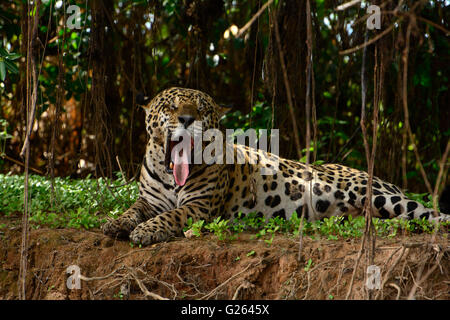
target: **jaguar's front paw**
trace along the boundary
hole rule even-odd
[[[164,230],[160,230],[153,228],[145,223],[139,225],[131,232],[129,237],[130,241],[136,244],[140,244],[146,246],[158,242],[162,242],[168,240],[172,235],[171,233]]]
[[[119,219],[109,219],[101,228],[104,234],[113,238],[117,238],[124,239],[128,238],[129,235],[132,230],[132,226],[124,222],[122,219],[118,218]]]

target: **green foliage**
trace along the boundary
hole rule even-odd
[[[245,255],[248,257],[255,255],[256,252],[253,250],[252,250]]]
[[[294,237],[298,237],[301,220],[298,216],[295,211],[290,219],[286,220],[280,217],[271,217],[266,223],[263,217],[257,217],[255,213],[251,213],[246,216],[241,215],[233,220],[224,220],[220,217],[216,218],[213,222],[205,225],[203,219],[192,224],[192,218],[185,229],[193,229],[196,236],[200,236],[203,228],[211,232],[221,241],[228,241],[237,239],[238,235],[244,231],[253,232],[252,238],[261,239],[269,246],[272,244],[276,234],[282,234]],[[365,229],[365,219],[362,215],[355,218],[351,216],[346,217],[332,217],[312,222],[303,221],[303,235],[313,238],[321,237],[330,240],[335,240],[361,237]],[[420,220],[384,219],[373,218],[373,223],[377,236],[385,238],[392,238],[399,234],[399,232],[408,233],[414,233],[419,232],[432,233],[435,227],[434,224],[424,219]],[[450,226],[450,222],[441,222],[440,227],[445,228]]]
[[[272,108],[267,102],[263,101],[257,101],[249,113],[242,114],[241,111],[230,112],[223,116],[221,123],[226,128],[234,129],[238,128],[244,131],[251,128],[256,129],[254,130],[271,128],[272,116]]]
[[[188,219],[186,227],[182,230],[186,231],[190,229],[191,230],[192,230],[194,236],[199,237],[200,237],[202,232],[202,227],[203,229],[205,220],[199,220],[194,223],[191,221],[193,221],[191,217]]]
[[[6,77],[7,71],[13,74],[18,74],[19,70],[14,61],[21,57],[21,55],[16,53],[9,53],[5,48],[1,47],[0,48],[0,81],[4,81]]]
[[[121,292],[117,292],[119,293],[115,293],[113,296],[113,298],[120,300],[123,300],[124,298],[124,294]]]
[[[306,262],[305,268],[304,266],[304,271],[307,272],[310,270],[313,265],[313,262],[311,258]]]
[[[51,182],[48,178],[30,174],[29,181],[30,209],[31,214],[30,220],[35,227],[46,226],[55,228],[64,227],[83,228],[87,229],[100,226],[104,222],[106,215],[115,218],[130,206],[138,198],[138,186],[136,182],[124,186],[124,181],[118,173],[118,180],[94,179],[82,179],[54,178],[54,199],[52,199]],[[23,211],[24,187],[24,176],[0,174],[0,213],[6,216]]]
[[[214,234],[218,239],[222,241],[227,239],[227,235],[229,235],[230,234],[228,225],[229,221],[230,220],[222,220],[221,217],[217,217],[214,221],[206,225],[205,228],[206,229],[214,233]]]

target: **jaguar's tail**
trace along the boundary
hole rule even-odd
[[[439,207],[440,211],[436,217],[433,208],[427,208],[421,203],[411,200],[407,201],[406,211],[397,217],[408,220],[412,219],[416,219],[420,220],[424,218],[430,222],[434,221],[439,222],[446,221],[450,221],[450,184],[448,187],[447,185],[439,198]],[[396,209],[394,206],[394,212]]]

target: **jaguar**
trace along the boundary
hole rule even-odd
[[[225,164],[218,161],[210,163],[192,163],[194,143],[184,137],[180,139],[179,132],[183,130],[194,136],[198,130],[220,129],[219,121],[227,109],[217,104],[208,94],[197,90],[175,87],[163,91],[152,99],[141,96],[136,101],[145,109],[146,129],[149,137],[140,173],[139,196],[136,202],[125,212],[116,219],[109,219],[102,227],[104,234],[114,238],[125,238],[136,244],[147,245],[181,235],[188,221],[204,220],[208,222],[221,215],[224,219],[252,213],[269,218],[278,216],[287,219],[295,212],[310,221],[336,216],[357,216],[362,214],[367,199],[369,178],[366,172],[338,164],[307,165],[298,161],[284,159],[268,152],[243,145],[224,142],[224,148],[232,148],[234,156],[241,156],[245,161],[240,164]],[[381,218],[420,219],[424,218],[431,221],[448,221],[450,215],[428,209],[420,203],[410,199],[394,184],[373,177],[371,199],[373,216]],[[261,174],[263,168],[272,169],[272,174]],[[202,141],[199,149],[206,148]],[[249,161],[255,158],[259,161]]]

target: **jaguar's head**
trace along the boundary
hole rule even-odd
[[[219,129],[219,121],[226,109],[216,104],[210,96],[200,91],[183,88],[171,88],[161,92],[150,101],[150,99],[138,98],[138,103],[142,104],[146,112],[146,128],[152,142],[162,147],[164,154],[164,160],[165,170],[169,173],[174,175],[175,181],[180,186],[184,185],[191,169],[193,163],[194,147],[194,137],[201,137],[203,132],[209,129]]]

